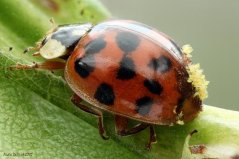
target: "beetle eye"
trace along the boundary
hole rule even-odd
[[[46,44],[47,40],[47,38],[44,38],[41,43],[41,45],[42,45]]]

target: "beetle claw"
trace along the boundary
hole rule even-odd
[[[109,140],[110,138],[110,136],[109,136],[104,133],[105,134],[100,134],[103,139],[105,140]]]

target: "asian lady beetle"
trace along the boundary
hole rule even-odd
[[[191,48],[186,45],[181,50],[172,39],[163,33],[153,28],[138,22],[127,20],[115,20],[103,22],[95,26],[88,24],[78,24],[58,26],[45,37],[34,49],[39,50],[33,55],[40,55],[46,59],[46,62],[40,64],[26,65],[18,65],[14,68],[23,69],[30,69],[35,68],[52,70],[53,69],[64,69],[66,82],[75,93],[72,98],[73,103],[83,110],[99,117],[99,132],[103,139],[107,139],[103,125],[102,110],[110,112],[115,115],[116,130],[118,134],[123,136],[136,133],[148,127],[150,128],[150,138],[147,146],[150,150],[152,143],[156,142],[156,136],[154,130],[153,125],[165,125],[182,124],[195,118],[202,108],[202,100],[207,97],[207,93],[206,88],[208,83],[198,65],[193,65],[190,59]],[[134,119],[141,123],[132,128],[127,128],[128,119]],[[93,106],[88,107],[81,104],[82,99]],[[66,62],[59,62],[59,58],[63,59]]]

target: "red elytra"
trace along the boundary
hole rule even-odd
[[[114,20],[104,22],[94,26],[87,24],[64,25],[54,29],[52,33],[48,34],[44,39],[35,49],[39,50],[39,54],[48,59],[53,59],[42,64],[37,64],[33,66],[21,65],[14,66],[18,68],[64,69],[65,75],[65,79],[75,94],[72,99],[73,103],[83,110],[99,117],[99,131],[102,137],[106,139],[101,110],[107,111],[115,115],[116,123],[116,130],[119,135],[128,135],[136,133],[150,126],[150,139],[147,147],[150,149],[152,143],[156,141],[153,125],[171,125],[186,122],[195,118],[200,111],[202,106],[202,100],[196,94],[197,90],[193,84],[188,81],[190,76],[187,70],[187,66],[191,64],[190,60],[181,50],[170,37],[148,26],[138,22],[126,20]],[[136,120],[142,123],[132,128],[127,128],[127,118]],[[80,104],[82,99],[93,106],[89,107]],[[60,58],[67,62],[64,64],[54,59]]]
[[[65,78],[74,92],[79,96],[96,107],[113,113],[119,115],[149,123],[168,125],[177,121],[177,115],[176,111],[184,113],[184,120],[192,120],[200,109],[201,103],[197,98],[193,98],[194,92],[191,84],[187,82],[187,74],[182,56],[182,52],[177,47],[169,38],[158,32],[135,23],[128,21],[114,21],[100,24],[94,27],[79,43],[67,61],[65,72]],[[97,89],[103,85],[107,88],[100,91],[99,95],[96,96]],[[191,105],[187,109],[183,109],[182,102],[187,102]],[[87,75],[83,74],[87,72]]]

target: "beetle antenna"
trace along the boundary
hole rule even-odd
[[[50,34],[58,27],[53,17],[52,16],[49,20],[52,25],[52,27],[46,34],[46,35]]]
[[[40,54],[40,52],[36,52],[31,55],[33,56],[39,56]]]
[[[29,47],[25,49],[23,53],[25,53],[38,49],[35,47]]]
[[[41,46],[41,42],[37,42],[35,47],[30,47],[26,48],[23,52],[24,54],[31,51],[37,51],[38,52],[40,50]],[[35,54],[34,52],[33,54]]]
[[[51,17],[50,20],[49,20],[53,27],[54,28],[58,27],[57,26],[53,17]]]

